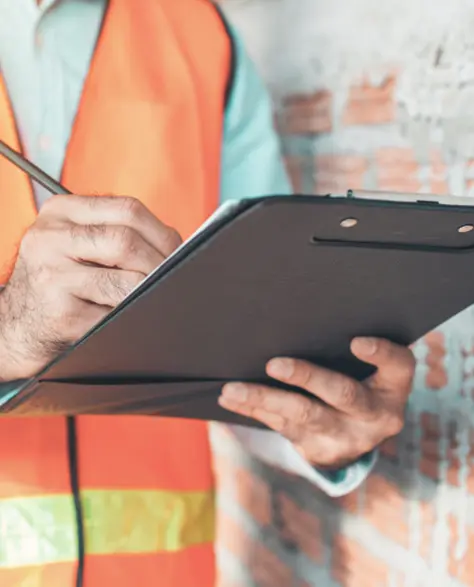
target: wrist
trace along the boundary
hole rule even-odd
[[[4,291],[0,291],[0,382],[3,383],[29,377],[25,370],[26,362],[20,360],[14,350],[15,346],[14,342],[9,334],[9,328],[7,328],[7,311],[5,302]]]
[[[9,348],[5,338],[2,334],[2,330],[0,326],[0,384],[22,378],[21,368],[8,349]]]

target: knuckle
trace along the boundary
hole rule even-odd
[[[394,363],[392,379],[392,385],[396,384],[397,386],[401,388],[400,391],[409,393],[411,390],[411,386],[414,378],[416,367],[416,361],[414,355],[409,351],[401,356],[399,355],[396,363]]]
[[[340,463],[344,456],[344,452],[339,443],[325,440],[317,443],[313,443],[304,445],[305,454],[310,462],[316,463],[323,467],[333,467],[339,463]]]
[[[257,408],[268,409],[268,395],[267,390],[262,386],[254,386],[251,391],[246,402],[253,407]]]
[[[295,427],[285,418],[280,416],[272,419],[272,427],[283,436],[292,441],[296,440],[299,436],[295,431]]]
[[[122,215],[124,220],[132,223],[142,216],[144,207],[142,203],[136,198],[127,196],[117,198],[117,201],[120,206]]]
[[[399,414],[394,414],[392,413],[387,416],[385,420],[385,424],[383,428],[384,433],[388,439],[388,437],[396,436],[401,433],[403,429],[405,424],[403,415]]]
[[[166,253],[171,253],[179,247],[182,243],[182,239],[178,231],[171,227],[167,227],[165,231],[164,237],[164,241],[163,245],[166,249]]]
[[[42,217],[51,213],[55,212],[57,208],[62,206],[65,198],[70,196],[60,195],[52,195],[42,204],[41,209],[39,213],[39,217]]]
[[[127,257],[135,252],[137,248],[137,236],[134,230],[127,226],[119,226],[121,227],[114,228],[112,238],[116,247],[117,254],[121,257]]]
[[[357,399],[358,385],[356,381],[349,378],[343,377],[340,382],[338,393],[339,401],[342,406],[351,406],[355,403]]]
[[[305,425],[311,422],[314,412],[314,408],[317,402],[313,402],[311,399],[304,397],[298,397],[295,406],[295,419],[299,425]]]
[[[69,228],[71,237],[73,240],[82,234],[87,239],[92,242],[95,246],[99,246],[103,238],[106,233],[106,225],[76,225],[72,224]]]

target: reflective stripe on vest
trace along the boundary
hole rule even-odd
[[[217,207],[225,95],[231,58],[231,44],[221,19],[212,3],[206,0],[109,0],[108,8],[86,82],[66,154],[61,182],[77,194],[130,194],[141,200],[155,215],[187,237]],[[158,584],[162,587],[214,587],[213,528],[213,478],[207,430],[205,423],[140,417],[83,417],[77,418],[79,476],[84,504],[86,554],[84,587],[123,587]],[[0,418],[0,586],[5,587],[73,587],[76,573],[75,524],[69,477],[66,426],[63,418]],[[0,158],[0,268],[0,283],[8,278],[15,253],[24,231],[33,223],[36,215],[30,182],[9,163]],[[0,137],[14,147],[20,147],[6,90],[0,78]]]
[[[93,555],[171,552],[179,551],[191,546],[207,543],[213,539],[215,523],[213,512],[214,495],[212,491],[204,492],[177,492],[124,490],[120,491],[86,490],[81,495],[84,511],[84,523],[87,537],[88,553]],[[1,535],[0,552],[0,568],[40,565],[77,560],[77,541],[72,501],[69,494],[37,497],[5,499],[0,502]],[[36,532],[38,527],[42,529],[41,533]]]

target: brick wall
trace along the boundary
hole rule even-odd
[[[224,0],[224,7],[244,38],[273,95],[276,121],[288,170],[297,192],[320,194],[354,188],[474,195],[474,12],[470,0],[330,0]],[[221,519],[219,550],[223,572],[221,587],[387,587],[432,585],[474,585],[474,567],[467,556],[474,534],[465,514],[474,485],[472,440],[474,424],[469,417],[460,421],[456,410],[471,411],[474,317],[470,314],[446,329],[431,334],[419,349],[420,366],[405,433],[383,448],[380,466],[361,491],[340,500],[330,500],[306,484],[273,471],[243,454],[221,429],[214,430]]]
[[[278,127],[281,133],[291,175],[298,190],[310,193],[345,189],[349,186],[375,189],[464,194],[472,191],[474,176],[474,118],[471,105],[474,98],[474,44],[471,27],[474,22],[469,0],[435,1],[428,3],[423,0],[388,0],[377,3],[371,0],[226,0],[224,4],[228,14],[246,39],[250,51],[273,93]]]

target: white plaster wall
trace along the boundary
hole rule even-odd
[[[427,158],[430,147],[439,146],[447,162],[452,165],[450,187],[457,193],[464,191],[463,172],[455,169],[474,156],[474,0],[224,0],[224,7],[247,41],[248,47],[269,85],[276,100],[285,95],[324,89],[334,92],[334,129],[330,142],[333,149],[336,135],[338,149],[350,149],[365,142],[368,149],[378,146],[412,146],[421,162]],[[396,86],[397,124],[362,132],[340,128],[339,114],[345,103],[349,87],[365,78],[377,85],[394,72],[398,73]],[[328,146],[321,136],[321,150]]]

